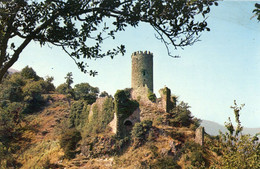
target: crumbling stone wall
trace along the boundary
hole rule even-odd
[[[102,98],[98,98],[95,103],[92,104],[90,110],[89,116],[88,119],[92,119],[93,113],[93,108],[96,106],[100,112],[103,108],[104,102],[106,101],[107,97],[100,97]]]
[[[195,142],[201,145],[202,147],[204,144],[204,135],[205,131],[204,133],[204,127],[200,126],[202,127],[197,128],[195,132]]]
[[[131,86],[133,89],[132,96],[134,99],[143,98],[147,98],[148,92],[149,89],[152,93],[153,91],[153,54],[150,52],[144,51],[146,52],[138,51],[138,52],[134,52],[131,57],[132,59],[132,73]]]
[[[112,128],[112,132],[118,135],[119,136],[123,136],[128,135],[130,131],[128,129],[134,125],[135,123],[140,121],[140,111],[138,102],[129,99],[126,94],[124,90],[118,90],[115,95],[114,98],[114,112],[115,110],[114,119],[110,122],[109,126]],[[130,126],[129,124],[130,122]]]
[[[164,88],[159,90],[160,96],[161,94],[161,99],[159,101],[159,105],[164,111],[169,112],[175,107],[176,107],[176,98],[171,96],[171,90],[169,88],[165,87]]]

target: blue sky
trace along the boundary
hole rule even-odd
[[[99,75],[95,77],[91,77],[80,72],[77,67],[69,57],[61,50],[55,47],[41,47],[36,43],[32,43],[25,49],[17,63],[12,67],[19,70],[28,65],[32,67],[39,75],[44,77],[48,75],[54,77],[54,82],[56,86],[64,82],[67,72],[73,72],[74,84],[83,82],[87,82],[94,86],[99,87],[101,91],[108,91],[111,95],[115,93],[117,89],[123,89],[131,86],[131,54],[136,51],[145,50],[151,51],[154,55],[154,91],[158,97],[158,90],[166,85],[170,88],[173,94],[179,96],[179,100],[189,103],[193,115],[199,118],[213,121],[223,124],[231,116],[233,120],[233,113],[230,107],[235,99],[240,104],[245,103],[245,106],[241,112],[241,121],[243,126],[250,127],[260,127],[260,108],[258,103],[260,98],[260,22],[256,22],[256,18],[251,19],[255,1],[225,1],[219,2],[219,6],[212,8],[208,20],[208,24],[211,29],[211,32],[204,32],[201,37],[199,42],[182,50],[172,50],[172,55],[180,55],[182,58],[176,59],[169,57],[163,44],[154,37],[154,31],[147,25],[141,25],[137,28],[127,28],[125,33],[120,33],[114,41],[108,41],[104,44],[106,49],[122,43],[126,45],[127,53],[123,56],[117,56],[112,60],[109,58],[104,58],[100,60],[87,60],[91,68],[98,71]]]

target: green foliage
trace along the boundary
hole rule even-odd
[[[93,104],[96,100],[98,96],[99,90],[97,87],[93,87],[87,83],[81,83],[76,85],[75,84],[74,90],[75,94],[75,98],[76,100],[81,99],[85,100],[89,103],[87,104]]]
[[[41,80],[40,79],[40,78],[32,68],[28,66],[27,66],[21,70],[21,76],[25,79],[31,79],[35,81]]]
[[[75,94],[73,88],[70,86],[74,83],[73,82],[72,72],[69,72],[65,78],[66,80],[65,85],[66,83],[66,96],[68,99],[75,98]]]
[[[17,151],[21,148],[19,145],[19,138],[21,141],[21,137],[25,129],[28,124],[28,120],[26,123],[21,123],[24,121],[24,117],[29,113],[35,112],[37,110],[45,103],[45,99],[42,96],[43,93],[47,93],[52,89],[47,86],[53,85],[49,79],[49,81],[45,81],[37,75],[35,71],[27,66],[20,72],[8,75],[0,85],[0,156],[1,154],[0,162],[0,166],[3,166],[3,168],[19,168],[20,164],[16,162],[14,156]]]
[[[114,39],[116,34],[122,31],[125,31],[127,26],[136,27],[142,22],[147,23],[158,33],[158,37],[167,46],[166,49],[169,50],[169,45],[176,48],[191,45],[197,41],[201,32],[206,31],[210,31],[205,20],[206,16],[210,11],[210,7],[214,4],[214,0],[178,1],[169,1],[165,0],[157,1],[138,0],[130,1],[75,1],[66,0],[44,1],[24,0],[20,1],[0,1],[0,42],[1,46],[0,73],[0,82],[7,71],[18,59],[23,50],[33,41],[39,42],[40,45],[52,44],[64,50],[75,62],[82,71],[91,75],[96,75],[97,71],[87,70],[88,66],[81,60],[76,60],[84,58],[102,58],[109,55],[111,58],[120,53],[125,54],[125,45],[120,45],[106,51],[102,50],[102,44],[108,37]],[[18,37],[20,41],[15,41]]]
[[[142,144],[142,142],[144,142],[148,136],[148,134],[150,130],[152,127],[152,121],[148,120],[144,120],[144,121],[135,124],[131,132],[131,135],[136,144]]]
[[[113,97],[106,92],[106,91],[104,91],[100,93],[99,97]]]
[[[0,84],[0,99],[3,100],[7,100],[13,102],[18,102],[23,101],[23,93],[22,88],[26,83],[25,78],[24,80],[20,73],[16,73],[12,75],[11,75],[6,79],[4,80],[2,84]]]
[[[241,133],[243,128],[240,121],[239,116],[240,116],[240,112],[244,104],[240,106],[237,105],[236,101],[234,101],[234,106],[230,106],[234,111],[235,118],[236,122],[236,130],[229,117],[229,122],[225,123],[225,127],[229,131],[224,134],[220,132],[220,134],[217,141],[213,141],[210,143],[211,149],[215,151],[221,156],[221,160],[215,161],[214,166],[218,168],[239,168],[244,169],[251,168],[255,169],[260,168],[260,144],[258,141],[258,137],[256,136],[253,137],[249,135],[244,135]]]
[[[125,88],[124,91],[127,98],[130,99],[131,95],[132,88]]]
[[[31,80],[23,87],[22,91],[23,89],[24,100],[28,102],[35,102],[33,101],[38,102],[36,101],[41,100],[41,96],[43,89],[43,84],[41,84],[45,81],[40,80],[42,81],[31,81]]]
[[[123,137],[123,135],[127,134],[125,131],[124,125],[123,124],[125,119],[129,117],[138,107],[139,105],[137,101],[135,101],[129,100],[130,93],[129,93],[123,90],[118,90],[115,94],[114,96],[115,100],[114,98],[115,111],[117,115],[118,121],[118,128],[120,129],[117,134],[122,137]]]
[[[63,149],[65,154],[65,158],[71,159],[75,157],[75,155],[76,151],[75,153],[76,146],[78,142],[79,141],[80,141],[82,137],[81,136],[80,132],[74,128],[70,129],[66,129],[68,130],[66,131],[61,135],[60,144],[61,148]]]
[[[14,160],[13,153],[15,153],[19,147],[17,145],[17,139],[21,134],[18,117],[19,119],[19,112],[17,112],[11,111],[11,107],[8,107],[10,111],[4,110],[0,108],[0,158],[0,169],[1,167],[5,168],[9,168],[14,167],[14,168],[19,167],[16,165],[20,165]]]
[[[56,91],[60,94],[67,94],[67,87],[66,83],[62,83],[64,84],[60,84],[56,89]]]
[[[84,101],[77,101],[72,104],[69,118],[70,122],[70,127],[81,127],[83,126],[85,121],[87,120],[85,116],[85,118],[82,118],[83,114],[81,113],[87,113],[87,114],[89,113],[85,111],[84,106],[87,106]],[[83,112],[84,111],[86,112]]]
[[[101,105],[95,104],[92,105],[92,109],[91,106],[86,101],[82,100],[77,101],[72,104],[69,119],[69,126],[72,127],[76,127],[76,128],[84,133],[84,137],[90,134],[96,134],[102,132],[106,130],[108,124],[112,121],[114,116],[113,111],[113,99],[111,98],[104,98],[104,100],[102,104]],[[90,112],[90,108],[92,111],[92,115],[89,115]]]
[[[44,93],[48,93],[47,89],[45,88],[46,86],[46,82],[43,80],[36,81],[28,80],[28,81],[24,87],[22,88],[24,100],[27,104],[27,110],[26,108],[27,113],[31,113],[34,111],[40,110],[39,109],[40,107],[45,104],[46,100],[43,98],[42,94]]]
[[[181,168],[173,158],[169,157],[159,157],[161,158],[157,158],[155,163],[152,164],[148,167],[155,169],[179,169]]]
[[[20,72],[9,75],[3,82],[0,86],[0,98],[2,102],[1,104],[3,104],[3,102],[9,103],[16,102],[20,102],[25,106],[23,107],[27,107],[26,111],[31,112],[37,109],[42,105],[46,102],[45,101],[42,96],[42,94],[47,94],[55,89],[53,84],[52,83],[53,78],[47,78],[45,81],[44,79],[39,77],[33,69],[27,66]]]
[[[255,13],[255,17],[256,15],[259,22],[260,20],[260,4],[256,3],[255,6],[255,10],[254,8],[253,13]]]
[[[48,93],[53,92],[55,91],[55,87],[52,82],[53,82],[54,78],[52,77],[47,76],[45,81],[44,82],[43,86],[44,84],[44,91],[45,89],[44,93]]]
[[[181,102],[180,104],[176,106],[169,115],[170,116],[172,116],[169,119],[170,125],[182,127],[181,126],[189,127],[192,123],[193,124],[197,127],[195,127],[196,129],[199,125],[200,121],[197,119],[195,118],[194,120],[189,109],[190,107],[187,103]]]
[[[188,141],[187,140],[181,150],[182,154],[184,154],[185,158],[185,161],[190,161],[192,167],[200,168],[204,168],[206,163],[207,163],[206,156],[206,152],[205,154],[204,150],[201,145],[198,144],[194,142]]]
[[[70,86],[74,83],[73,82],[72,72],[68,72],[65,78],[66,80],[65,84],[66,84],[68,89],[73,88]]]
[[[155,102],[156,102],[156,95],[149,90],[148,91],[148,95],[147,96],[150,101]]]
[[[92,116],[88,120],[88,124],[86,125],[84,131],[85,129],[86,134],[95,134],[100,133],[105,131],[109,123],[113,120],[114,116],[113,101],[113,99],[111,98],[105,98],[105,99],[102,105],[100,105],[96,104],[92,105]]]

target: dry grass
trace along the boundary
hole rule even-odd
[[[64,95],[52,94],[51,96],[53,101],[46,106],[44,110],[36,114],[30,115],[26,118],[27,124],[23,126],[26,126],[25,130],[23,133],[22,138],[19,144],[21,148],[20,152],[17,158],[19,162],[24,166],[21,167],[25,169],[34,168],[42,168],[42,165],[48,161],[48,159],[50,163],[56,163],[60,160],[58,159],[63,156],[63,152],[59,145],[58,136],[55,132],[55,128],[68,116],[69,108]]]

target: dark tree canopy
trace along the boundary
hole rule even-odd
[[[170,55],[169,47],[171,46],[176,48],[191,45],[198,40],[200,33],[206,30],[209,31],[206,21],[206,16],[210,11],[210,6],[217,3],[213,0],[101,0],[43,0],[39,1],[31,0],[0,0],[0,81],[9,68],[17,61],[20,55],[29,43],[33,41],[37,42],[41,45],[49,44],[60,47],[71,57],[82,71],[91,75],[95,75],[96,71],[87,70],[86,62],[81,59],[90,58],[102,58],[105,56],[113,57],[119,53],[124,54],[125,50],[124,45],[115,46],[114,48],[103,52],[101,46],[104,40],[108,38],[114,38],[117,32],[124,31],[127,26],[137,27],[141,23],[147,23],[154,28],[157,33],[157,38],[163,41]]]
[[[260,4],[256,3],[255,6],[256,10],[255,8],[253,11],[254,12],[256,17],[257,17],[258,21],[260,21]]]

